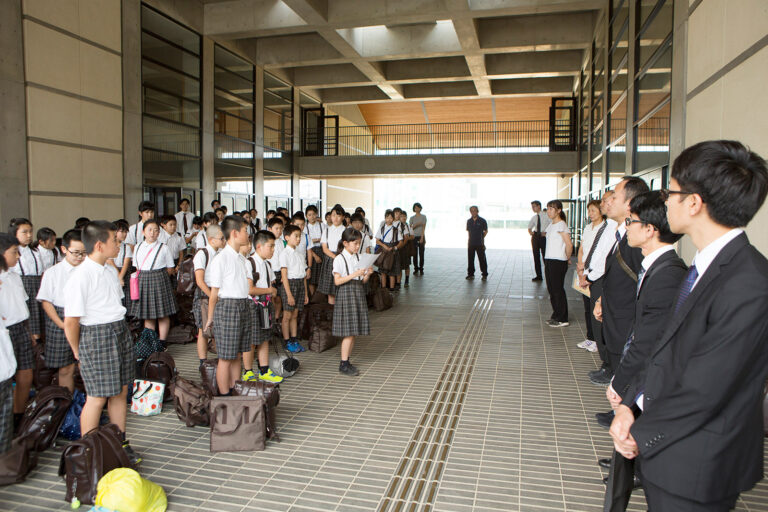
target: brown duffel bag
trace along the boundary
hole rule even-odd
[[[279,443],[280,439],[276,426],[276,408],[279,403],[279,388],[274,384],[262,381],[236,381],[232,393],[233,396],[240,396],[261,397],[265,399],[265,428],[267,439],[276,439]]]
[[[66,478],[66,501],[70,503],[75,496],[82,504],[93,504],[97,494],[97,485],[102,476],[114,469],[124,467],[136,469],[131,463],[126,452],[123,448],[119,428],[113,424],[108,424],[90,431],[79,440],[71,443],[65,447],[61,457],[58,474]]]
[[[187,427],[202,426],[210,426],[210,415],[209,410],[212,397],[210,391],[201,385],[177,376],[172,382],[170,386],[176,412],[178,417]]]
[[[395,259],[397,256],[397,251],[393,249],[389,251],[384,251],[379,255],[374,264],[381,270],[386,271],[390,271],[393,267],[395,263]]]
[[[0,485],[8,485],[23,482],[30,471],[37,466],[38,458],[37,451],[27,446],[23,439],[16,439],[9,450],[0,455]]]
[[[332,335],[332,327],[330,323],[326,321],[322,322],[319,322],[314,325],[312,332],[308,339],[308,346],[310,350],[315,352],[320,353],[336,346],[338,341],[337,338]]]
[[[214,397],[211,402],[210,452],[263,451],[266,447],[266,432],[264,407],[266,402],[263,397],[241,396],[229,396],[225,397]]]
[[[211,394],[213,396],[219,395],[218,385],[216,379],[216,372],[218,364],[218,359],[205,359],[200,367],[200,372],[203,385]]]
[[[376,311],[383,311],[392,308],[394,303],[394,299],[391,292],[384,288],[378,288],[372,293],[373,299],[373,306]]]

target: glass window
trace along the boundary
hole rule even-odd
[[[590,165],[592,185],[591,186],[591,190],[595,190],[601,188],[602,184],[602,173],[603,161],[602,154],[592,161]],[[587,192],[586,190],[582,192]]]
[[[650,117],[635,128],[637,143],[635,166],[635,171],[638,171],[669,164],[669,139],[670,115],[669,100]]]
[[[142,32],[142,56],[146,59],[152,60],[167,67],[197,78],[200,76],[200,58],[196,55],[172,45],[150,34]]]
[[[152,9],[142,6],[142,31],[149,32],[158,35],[164,39],[197,55],[200,55],[200,39],[199,35]]]
[[[652,110],[669,97],[671,89],[672,46],[671,43],[653,63],[648,69],[646,73],[638,80],[636,89],[638,94],[637,109],[638,114],[636,119],[641,119]]]
[[[667,0],[657,14],[643,30],[639,38],[638,60],[639,70],[644,68],[649,59],[654,55],[661,45],[665,42],[672,31],[673,22],[672,1]]]
[[[200,107],[198,103],[194,102],[160,91],[144,86],[144,113],[164,118],[173,121],[196,127],[200,127]]]
[[[627,111],[626,93],[613,93],[614,105],[610,113],[610,128],[609,143],[613,142],[626,133],[627,123],[627,119],[626,115]]]
[[[142,59],[142,82],[146,86],[197,102],[200,102],[200,80],[183,74],[159,64],[145,59]]]

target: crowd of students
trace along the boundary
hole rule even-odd
[[[370,334],[366,289],[375,269],[360,263],[360,255],[394,251],[396,264],[381,275],[381,286],[393,291],[409,286],[411,257],[419,254],[413,228],[402,208],[387,210],[378,230],[373,232],[362,208],[350,214],[336,204],[322,222],[314,205],[290,215],[286,208],[268,212],[264,225],[254,209],[230,214],[215,200],[211,211],[198,218],[189,211],[189,200],[183,199],[178,214],[156,217],[153,202],[141,201],[135,224],[122,219],[113,222],[81,218],[57,240],[56,233],[46,226],[37,230],[37,241],[33,241],[34,226],[27,218],[12,219],[7,233],[0,233],[0,385],[0,454],[8,450],[29,398],[36,361],[32,345],[42,342],[46,367],[57,369],[59,385],[74,391],[76,364],[88,395],[81,416],[81,433],[96,429],[105,406],[111,420],[121,431],[125,449],[134,461],[140,461],[125,437],[127,395],[134,378],[136,359],[134,341],[126,320],[132,317],[143,322],[144,331],[155,333],[164,350],[172,319],[177,312],[176,281],[186,257],[192,257],[195,287],[191,309],[197,329],[197,351],[201,366],[209,353],[209,340],[214,339],[218,358],[216,377],[219,394],[228,396],[237,380],[283,381],[269,368],[269,341],[278,322],[287,351],[296,353],[306,351],[298,336],[299,313],[315,293],[324,294],[333,306],[332,335],[341,338],[339,373],[354,377],[360,372],[349,360],[356,337]],[[422,273],[425,217],[421,215],[414,227],[420,230],[421,257],[414,273]]]

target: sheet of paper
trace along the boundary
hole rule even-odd
[[[379,255],[377,254],[362,254],[358,256],[360,257],[359,262],[356,263],[354,270],[365,269],[373,266],[375,262]]]

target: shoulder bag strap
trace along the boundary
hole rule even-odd
[[[249,257],[248,260],[250,263],[252,270],[254,287],[257,282],[259,278],[259,275],[256,269],[256,265],[254,260],[252,259],[254,258]]]
[[[616,256],[617,260],[625,273],[637,284],[638,279],[637,275],[627,264],[623,258],[620,249],[620,245],[617,249]]]
[[[599,241],[607,226],[607,221],[604,222],[599,229],[593,242],[584,264],[584,267],[588,269],[593,255],[599,242]]]

